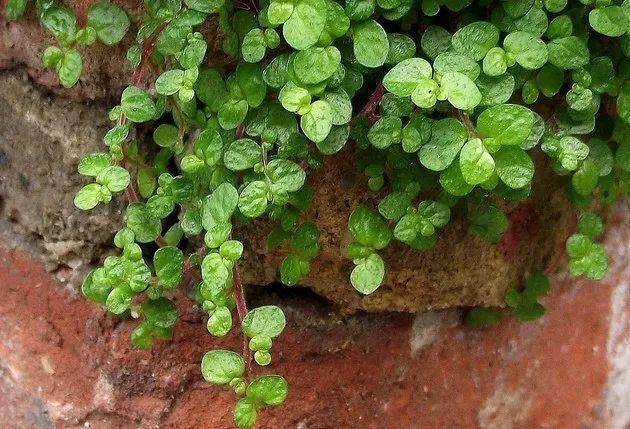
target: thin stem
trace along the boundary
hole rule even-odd
[[[234,295],[236,302],[237,313],[240,325],[243,321],[248,312],[247,306],[244,294],[244,290],[242,284],[237,264],[235,262],[233,270]],[[243,355],[246,365],[248,374],[249,374],[251,365],[251,352],[249,348],[247,337],[243,334]]]
[[[369,122],[375,122],[376,116],[376,111],[385,91],[385,89],[381,82],[376,87],[372,94],[371,94],[362,110],[352,119],[353,124],[358,119],[362,117],[366,118]]]

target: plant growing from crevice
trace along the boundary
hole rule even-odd
[[[628,194],[630,175],[630,0],[421,0],[273,0],[225,2],[221,0],[145,0],[135,39],[126,54],[134,74],[119,103],[110,112],[111,128],[103,138],[108,151],[84,157],[78,172],[94,179],[76,194],[75,205],[87,211],[123,193],[128,201],[124,226],[113,239],[120,252],[86,276],[82,292],[114,314],[129,315],[139,322],[131,337],[134,346],[148,349],[156,338],[171,338],[178,316],[172,290],[192,284],[198,304],[208,314],[207,329],[214,336],[225,336],[236,324],[243,333],[243,351],[214,350],[204,354],[200,368],[207,382],[230,387],[239,398],[233,414],[237,427],[252,428],[262,407],[280,405],[288,395],[288,383],[278,374],[252,378],[252,366],[273,364],[273,343],[287,323],[281,309],[272,305],[248,310],[238,267],[245,250],[237,226],[262,217],[277,224],[266,244],[287,251],[279,270],[280,279],[289,286],[302,282],[319,250],[319,228],[302,214],[312,205],[313,190],[308,188],[308,174],[326,166],[325,157],[354,146],[357,166],[378,203],[355,206],[348,222],[351,240],[346,252],[355,264],[349,279],[359,294],[375,293],[388,276],[383,250],[396,242],[421,252],[434,246],[441,230],[459,213],[468,213],[469,233],[500,248],[514,248],[516,211],[504,209],[529,200],[537,167],[546,164],[565,181],[567,197],[582,211],[578,232],[567,240],[570,273],[600,280],[607,274],[608,260],[603,246],[596,242],[604,227],[596,213]],[[126,33],[130,21],[120,7],[101,1],[75,13],[51,0],[36,1],[37,16],[60,44],[44,50],[44,64],[55,69],[64,87],[80,82],[82,63],[76,47],[93,43],[117,44]],[[538,300],[550,290],[546,278],[537,272],[505,295],[505,309],[473,309],[466,320],[474,326],[491,325],[507,315],[530,321],[546,311]],[[204,24],[216,15],[227,60],[211,68]],[[152,125],[155,151],[140,151],[138,143],[147,122]],[[27,0],[9,0],[5,13],[12,20],[27,9]],[[158,77],[146,87],[143,78],[149,71]]]

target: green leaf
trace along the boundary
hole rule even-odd
[[[494,160],[485,147],[480,139],[476,138],[468,141],[463,147],[460,154],[460,166],[462,174],[466,182],[472,185],[480,184],[488,180],[494,172],[495,168]]]
[[[477,328],[485,327],[497,324],[503,317],[502,313],[498,310],[488,308],[478,307],[474,307],[467,315],[465,321],[466,325]]]
[[[28,4],[28,0],[9,0],[6,4],[5,12],[8,19],[11,20],[16,20],[23,15],[25,11]]]
[[[344,89],[337,89],[339,90],[324,93],[321,98],[329,104],[332,110],[332,122],[333,126],[338,126],[348,124],[352,118],[352,105],[351,100],[347,93]]]
[[[350,279],[353,286],[356,290],[365,295],[373,293],[381,284],[383,280],[385,272],[385,266],[381,257],[377,253],[373,253],[366,258],[361,260],[360,260],[351,273]]]
[[[456,108],[462,110],[471,110],[481,102],[482,97],[481,93],[473,81],[467,76],[458,72],[450,72],[443,75],[440,82],[440,95],[445,98]]]
[[[305,262],[296,254],[290,254],[284,258],[281,264],[280,269],[280,276],[282,283],[288,286],[292,286],[297,284],[301,280],[303,276],[302,271],[302,266]]]
[[[115,287],[109,294],[105,303],[106,309],[112,313],[118,315],[123,313],[129,309],[131,305],[133,295],[130,289],[125,287]]]
[[[311,104],[310,109],[300,120],[300,125],[305,135],[312,141],[316,143],[321,142],[327,137],[332,127],[332,109],[326,100],[318,100]]]
[[[608,269],[608,256],[603,246],[592,242],[588,237],[582,234],[575,234],[567,240],[567,250],[569,257],[569,265],[571,273],[576,276],[583,274],[594,280],[601,280],[606,276]]]
[[[121,107],[124,114],[130,121],[138,123],[152,120],[156,116],[157,110],[153,101],[146,91],[134,86],[129,86],[123,91],[121,99]]]
[[[251,382],[247,389],[247,399],[251,401],[255,404],[271,406],[276,406],[282,404],[285,400],[288,394],[288,385],[286,381],[283,377],[275,375],[266,375],[258,378]]]
[[[331,77],[340,65],[341,61],[341,55],[338,49],[334,46],[330,46],[325,48],[316,47],[312,47],[297,53],[293,59],[293,69],[300,82],[309,85],[314,85],[323,82]]]
[[[157,93],[163,95],[172,95],[178,92],[182,88],[184,80],[184,70],[172,69],[174,70],[168,70],[161,74],[157,79],[155,83],[155,88]]]
[[[267,164],[267,174],[271,182],[271,186],[270,189],[273,194],[280,193],[286,193],[295,192],[303,186],[306,178],[306,174],[300,166],[294,162],[284,159],[274,159]]]
[[[316,44],[325,25],[327,8],[324,0],[297,0],[291,15],[284,24],[283,29],[283,34],[286,41],[290,46],[297,50],[304,50]]]
[[[252,140],[247,138],[236,140],[229,145],[225,152],[223,158],[224,164],[229,170],[238,171],[249,169],[258,163],[262,161],[262,149],[259,144]]]
[[[175,325],[179,314],[177,308],[173,302],[163,297],[161,297],[155,300],[147,300],[142,303],[142,312],[146,318],[151,324],[160,328],[170,328]]]
[[[353,28],[353,46],[354,54],[357,60],[361,65],[372,68],[380,67],[385,63],[389,49],[389,44],[386,33],[382,26],[371,19],[356,24]]]
[[[317,147],[322,154],[327,155],[331,155],[340,151],[345,145],[348,140],[350,133],[350,127],[347,125],[343,126],[333,126],[327,137],[323,141],[316,143]]]
[[[206,230],[210,230],[218,225],[229,224],[230,219],[238,204],[239,198],[236,188],[232,185],[228,183],[223,183],[216,188],[212,193],[203,200],[203,226]]]
[[[297,86],[291,82],[289,82],[283,86],[278,95],[278,98],[284,108],[290,112],[302,112],[310,107],[311,101],[311,96],[308,90]]]
[[[223,306],[218,306],[214,311],[207,321],[207,329],[210,334],[217,337],[222,337],[228,334],[231,329],[232,325],[232,317],[231,312],[228,308]]]
[[[96,31],[97,38],[103,43],[107,45],[112,45],[120,42],[126,33],[130,25],[130,21],[124,10],[118,6],[109,2],[105,1],[95,3],[90,6],[88,13],[88,25]]]
[[[268,202],[268,195],[269,189],[266,183],[262,181],[252,181],[243,190],[239,198],[238,205],[240,212],[245,216],[252,218],[262,215],[266,210]]]
[[[78,164],[78,172],[83,175],[88,176],[96,177],[101,171],[108,167],[112,165],[111,155],[106,153],[94,153],[84,157]]]
[[[92,270],[84,279],[81,290],[86,297],[91,300],[98,303],[105,303],[106,300],[113,287],[110,281],[106,278],[103,267],[95,270]]]
[[[57,72],[60,81],[64,87],[68,88],[74,86],[78,81],[81,75],[82,69],[83,67],[81,55],[76,49],[70,49],[65,52],[63,56],[57,64]]]
[[[130,182],[130,175],[128,171],[121,167],[117,166],[109,166],[100,171],[96,178],[97,182],[107,187],[112,192],[120,192],[127,188]]]
[[[385,220],[378,214],[364,206],[359,206],[352,212],[348,223],[349,229],[354,239],[359,243],[373,248],[377,250],[385,248],[389,243],[392,237],[392,234]]]
[[[504,48],[507,53],[514,56],[515,61],[524,68],[530,70],[540,69],[547,61],[548,55],[551,56],[550,52],[548,53],[547,47],[544,42],[533,34],[523,31],[516,31],[507,35],[504,40]]]
[[[386,61],[387,64],[396,64],[408,59],[411,59],[416,54],[416,45],[413,39],[405,34],[393,33],[388,33],[389,49]]]
[[[74,205],[78,208],[82,210],[89,210],[97,206],[101,200],[101,190],[102,186],[96,183],[92,183],[85,186],[79,190],[74,199]]]
[[[239,429],[249,429],[253,428],[256,422],[257,415],[256,408],[249,400],[245,399],[240,399],[237,403],[234,410],[233,417],[234,421]]]
[[[565,136],[560,138],[558,145],[558,152],[557,157],[563,168],[572,171],[576,170],[581,162],[589,155],[589,147],[578,139],[572,136]]]
[[[450,194],[456,196],[464,196],[471,192],[474,187],[466,182],[461,171],[460,164],[459,162],[454,162],[446,169],[441,172],[439,181],[444,190]]]
[[[378,149],[385,149],[392,145],[400,142],[402,135],[402,122],[400,118],[393,116],[383,116],[372,126],[367,135],[368,139],[373,146]]]
[[[265,57],[266,47],[264,32],[259,28],[254,28],[247,33],[244,38],[242,44],[242,54],[244,60],[250,63],[255,63],[260,61]]]
[[[204,378],[208,383],[222,385],[227,384],[234,379],[242,377],[245,371],[245,362],[241,356],[231,351],[223,350],[213,350],[208,352],[203,356],[201,364],[201,371]]]
[[[42,54],[42,61],[45,67],[54,68],[60,62],[64,54],[60,48],[56,46],[48,46]]]
[[[411,196],[404,192],[393,192],[389,194],[379,203],[378,208],[380,214],[385,218],[389,220],[398,221],[406,212],[412,202]]]
[[[411,99],[413,103],[419,107],[428,109],[433,107],[437,101],[437,97],[440,92],[440,88],[437,82],[431,79],[426,78],[422,78],[417,85],[411,95]]]
[[[589,23],[594,30],[609,37],[619,37],[629,31],[630,27],[630,8],[625,8],[621,6],[610,5],[612,6],[599,7],[590,11],[589,16]]]
[[[581,39],[575,36],[571,36],[552,40],[548,45],[549,57],[549,62],[554,65],[562,69],[569,70],[577,69],[584,66],[589,63],[590,54],[587,46]]]
[[[604,229],[602,219],[598,216],[592,213],[585,212],[581,215],[579,219],[578,226],[580,232],[591,239],[595,239],[602,234]]]
[[[244,100],[229,100],[224,104],[222,105],[218,113],[218,120],[220,125],[223,129],[230,130],[237,128],[245,119],[248,111],[248,103]]]
[[[183,278],[183,268],[184,260],[182,251],[175,247],[169,246],[158,249],[154,255],[154,266],[160,285],[168,289],[176,288],[181,282]]]
[[[423,218],[427,220],[436,228],[440,228],[445,226],[449,222],[450,218],[450,211],[449,207],[444,204],[440,202],[428,200],[420,203],[418,207],[418,212]]]
[[[282,310],[278,306],[269,305],[255,308],[247,313],[242,322],[242,329],[244,334],[251,338],[262,336],[266,336],[271,338],[275,338],[279,336],[285,328],[286,322],[285,316]]]
[[[144,204],[136,203],[132,203],[127,207],[126,216],[126,226],[134,232],[136,241],[139,243],[148,243],[154,241],[160,235],[162,228],[161,221],[150,212]]]
[[[501,104],[487,109],[479,115],[477,122],[477,127],[478,131],[483,137],[485,143],[491,146],[508,145],[516,146],[524,142],[530,135],[534,126],[535,120],[533,112],[525,107],[512,104]]]
[[[217,253],[210,253],[205,256],[202,262],[201,269],[203,281],[210,287],[224,288],[230,276],[230,273],[221,256]]]
[[[53,4],[40,12],[40,20],[44,27],[63,44],[69,44],[73,42],[77,31],[76,24],[76,18],[75,14],[66,8]]]
[[[436,58],[433,64],[434,72],[434,78],[439,80],[445,73],[457,72],[465,75],[473,81],[475,81],[480,74],[481,70],[478,64],[474,60],[467,56],[454,52],[449,51],[439,54]]]
[[[512,146],[507,146],[500,149],[495,155],[496,172],[501,180],[509,187],[515,189],[522,188],[530,184],[534,174],[534,166],[533,162],[527,153],[518,147]]]
[[[221,244],[219,251],[220,255],[224,258],[229,260],[234,261],[238,260],[241,256],[243,252],[243,244],[236,240],[229,240]]]
[[[586,159],[572,176],[572,183],[573,187],[578,194],[585,196],[589,195],[596,188],[599,178],[597,165],[591,159]]]
[[[225,4],[224,0],[184,0],[184,2],[190,9],[210,14],[218,12],[221,7]]]
[[[483,205],[474,210],[471,214],[469,232],[478,236],[483,240],[492,243],[497,243],[509,225],[507,217],[501,210],[494,206],[490,205]]]
[[[430,79],[432,76],[432,67],[427,61],[421,58],[410,58],[399,63],[392,68],[383,78],[383,85],[388,91],[399,96],[410,96],[418,85],[425,78]]]
[[[225,102],[227,98],[227,89],[223,78],[218,70],[209,68],[203,68],[199,70],[199,75],[193,87],[196,95],[199,100],[209,107],[212,112],[217,112]]]
[[[471,57],[476,61],[482,60],[490,49],[497,45],[499,38],[499,30],[491,23],[482,21],[478,21],[467,25],[459,29],[452,37],[452,45],[455,50],[460,53]]]
[[[418,155],[421,163],[430,170],[435,171],[440,171],[446,169],[454,160],[467,139],[468,134],[464,125],[455,119],[451,118],[445,118],[433,123],[431,139],[419,149]]]

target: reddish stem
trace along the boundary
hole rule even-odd
[[[248,312],[241,280],[237,265],[235,263],[233,271],[234,295],[236,301],[237,313],[240,325],[243,321]],[[243,355],[247,368],[249,374],[251,363],[251,352],[248,345],[247,337],[243,334]]]
[[[375,121],[376,117],[376,112],[379,104],[384,94],[385,90],[384,86],[380,82],[368,99],[365,105],[361,111],[355,116],[355,120],[360,117],[364,117],[371,123]]]

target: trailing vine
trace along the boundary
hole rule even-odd
[[[171,290],[193,283],[198,304],[208,314],[207,329],[213,336],[227,336],[236,322],[243,334],[243,351],[211,350],[202,357],[201,372],[209,383],[229,386],[238,395],[233,418],[239,428],[253,427],[261,408],[282,404],[288,395],[288,382],[278,374],[253,378],[249,367],[271,365],[273,342],[285,329],[285,315],[276,305],[248,309],[238,268],[244,249],[235,226],[262,217],[278,224],[266,240],[269,248],[281,246],[288,252],[279,269],[280,280],[289,287],[301,282],[319,250],[319,229],[301,214],[311,206],[313,191],[307,186],[307,173],[326,166],[324,156],[335,154],[350,144],[357,148],[357,164],[370,190],[382,197],[376,207],[356,206],[347,222],[352,240],[346,252],[355,264],[349,279],[358,293],[373,294],[383,283],[387,265],[379,253],[395,240],[421,252],[433,246],[456,206],[468,213],[469,232],[490,243],[500,243],[510,223],[501,205],[529,199],[537,164],[530,155],[534,151],[546,155],[555,173],[565,178],[567,197],[580,209],[579,230],[566,241],[570,273],[598,280],[605,277],[609,263],[604,247],[596,241],[605,228],[596,213],[629,193],[630,174],[630,0],[344,0],[232,0],[145,0],[135,39],[126,54],[134,75],[109,115],[113,125],[103,138],[108,151],[87,155],[78,166],[79,173],[93,180],[76,194],[75,206],[87,211],[124,193],[128,201],[124,226],[113,238],[120,255],[109,257],[83,281],[83,294],[116,315],[129,315],[138,321],[131,338],[134,347],[148,349],[155,339],[171,338],[178,316]],[[122,41],[131,24],[124,9],[106,1],[87,3],[77,14],[55,0],[36,0],[37,17],[58,43],[43,50],[42,63],[54,70],[65,88],[79,83],[82,69],[81,49],[98,41],[109,46]],[[486,326],[508,316],[530,321],[546,312],[539,299],[549,291],[548,279],[538,272],[505,295],[505,309],[475,308],[466,317],[471,326]],[[230,60],[208,68],[208,45],[202,30],[211,15],[217,16],[224,50]],[[155,151],[139,151],[135,126],[152,122]],[[8,0],[6,17],[17,20],[27,9],[29,0]],[[158,75],[148,87],[143,87],[143,75]]]

